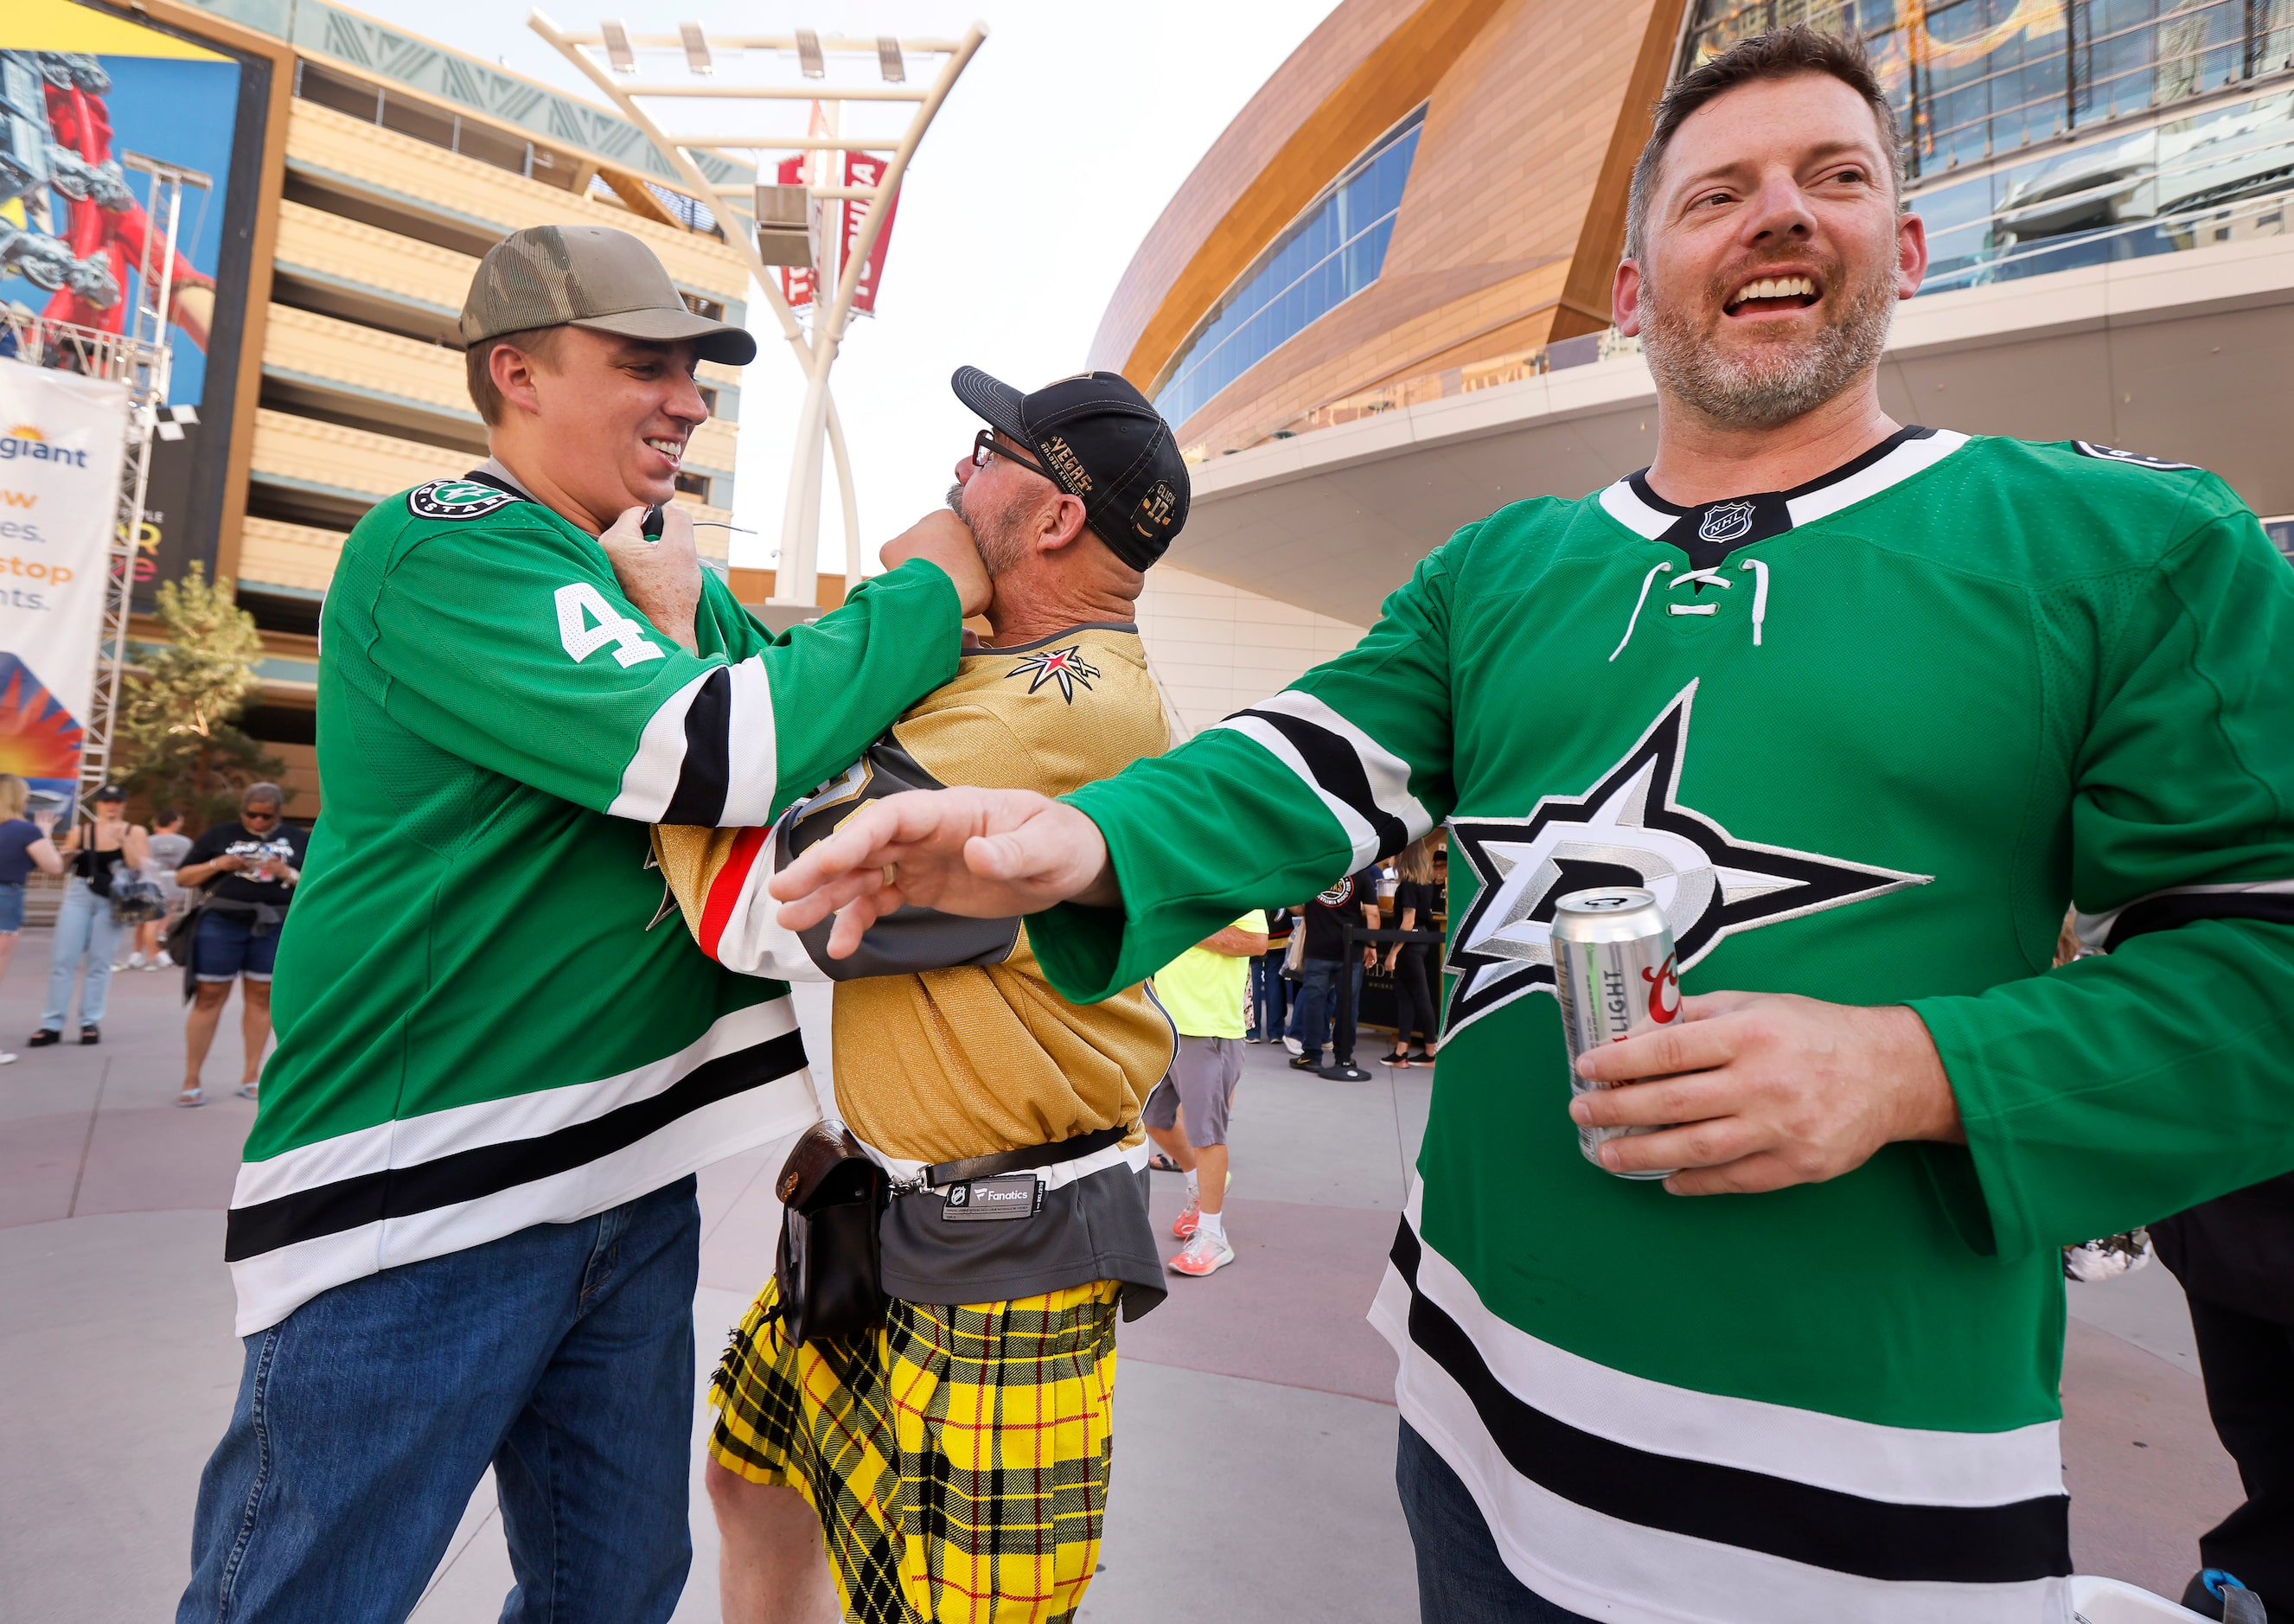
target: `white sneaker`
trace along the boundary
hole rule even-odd
[[[175,963],[166,950],[162,949],[147,967],[153,969],[165,969],[175,967]]]
[[[120,967],[128,970],[140,970],[147,967],[144,957],[140,951],[131,954],[124,965]]]
[[[1302,1041],[1287,1036],[1282,1039],[1283,1046],[1294,1056],[1303,1055],[1304,1051]]]
[[[0,1052],[0,1065],[14,1064],[20,1057],[12,1052]]]

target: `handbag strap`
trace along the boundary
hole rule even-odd
[[[1137,1127],[1135,1122],[1120,1122],[1098,1130],[1059,1141],[978,1157],[927,1165],[920,1172],[924,1187],[932,1187],[1013,1172],[1029,1171],[1078,1158],[1119,1144]]]

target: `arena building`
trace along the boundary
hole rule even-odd
[[[1159,404],[1196,466],[1192,518],[1142,604],[1142,619],[1181,719],[1197,728],[1272,690],[1355,638],[1419,559],[1461,524],[1527,495],[1582,495],[1649,461],[1655,395],[1636,345],[1609,330],[1609,283],[1621,249],[1629,173],[1666,79],[1748,33],[1797,21],[1864,39],[1905,128],[1908,204],[1927,220],[1933,263],[1921,296],[1899,310],[1882,386],[1898,420],[2036,439],[2080,438],[2196,462],[2221,472],[2294,551],[2294,471],[2285,452],[2287,382],[2294,369],[2294,0],[1344,0],[1227,127],[1151,230],[1103,314],[1091,364],[1121,371]]]

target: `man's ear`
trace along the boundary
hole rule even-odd
[[[1051,552],[1070,546],[1086,527],[1087,516],[1084,502],[1071,494],[1062,493],[1056,497],[1053,506],[1045,514],[1045,527],[1040,534],[1038,546],[1041,551]]]
[[[1638,336],[1640,326],[1641,268],[1636,260],[1625,259],[1620,262],[1614,274],[1612,294],[1613,321],[1623,336]]]
[[[530,415],[539,414],[538,363],[529,354],[508,344],[497,345],[488,357],[489,371],[495,388],[505,403]]]

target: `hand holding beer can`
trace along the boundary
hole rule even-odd
[[[1673,938],[1665,916],[1649,890],[1612,885],[1566,894],[1557,902],[1550,929],[1556,985],[1568,1053],[1573,1096],[1623,1085],[1589,1081],[1576,1074],[1575,1061],[1590,1049],[1674,1023],[1680,1016],[1678,968]],[[1662,1130],[1662,1127],[1587,1127],[1577,1128],[1582,1155],[1598,1166],[1598,1146],[1613,1138]],[[1617,1177],[1662,1180],[1678,1169],[1626,1171]]]

